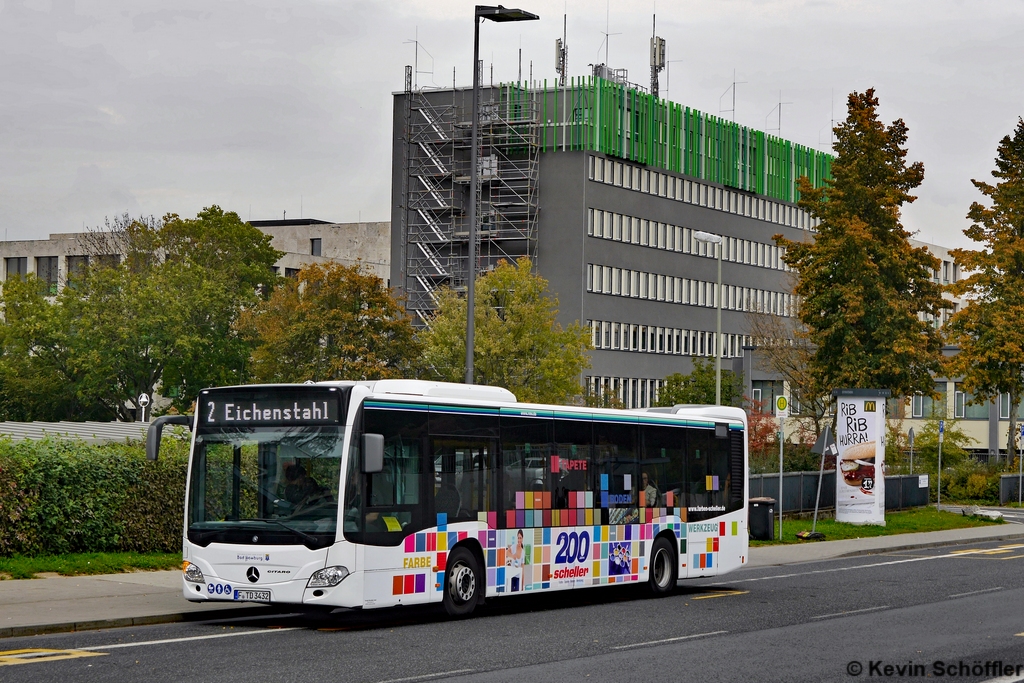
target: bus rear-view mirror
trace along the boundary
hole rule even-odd
[[[362,437],[363,441],[362,448],[363,459],[362,466],[362,471],[369,474],[381,472],[383,469],[384,453],[384,436],[380,434],[365,433]]]
[[[148,427],[146,441],[146,454],[147,460],[156,461],[157,459],[164,426],[169,424],[174,425],[182,425],[191,428],[192,418],[186,415],[169,415],[156,418]]]

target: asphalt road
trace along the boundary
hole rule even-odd
[[[987,681],[1005,673],[987,662],[1021,666],[1006,681],[1024,678],[1024,543],[995,542],[748,570],[685,585],[669,598],[649,599],[635,587],[598,589],[497,600],[474,619],[452,622],[433,609],[410,608],[311,618],[287,615],[202,624],[179,624],[1,640],[0,681],[248,681],[353,681],[405,683],[445,679],[497,681],[815,681],[902,680]],[[896,667],[911,665],[902,676]]]

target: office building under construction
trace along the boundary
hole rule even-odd
[[[739,358],[750,339],[750,313],[787,317],[793,313],[790,278],[772,236],[778,233],[801,240],[813,226],[810,217],[796,206],[798,177],[805,176],[817,187],[829,177],[832,156],[658,97],[629,82],[622,73],[598,65],[592,75],[555,83],[513,83],[482,87],[479,107],[478,196],[470,198],[471,88],[414,88],[409,68],[404,89],[394,95],[394,130],[391,282],[405,295],[407,308],[420,324],[427,324],[441,287],[464,290],[469,269],[468,202],[477,201],[478,231],[477,273],[486,271],[500,260],[529,256],[558,299],[561,323],[581,322],[592,330],[595,349],[587,381],[593,392],[612,394],[628,407],[650,405],[666,375],[691,370],[693,356]],[[720,237],[723,251],[722,338],[716,339],[716,268],[714,244],[694,238],[696,230]],[[748,389],[758,372],[747,369]]]

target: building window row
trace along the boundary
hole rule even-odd
[[[701,331],[617,322],[591,320],[589,324],[591,329],[592,342],[595,349],[601,349],[661,354],[715,357],[715,331]],[[742,356],[742,346],[750,344],[750,337],[745,335],[723,333],[723,357],[728,358]]]
[[[717,283],[597,264],[587,264],[587,292],[715,308],[716,304]],[[722,309],[762,313],[790,317],[795,310],[793,294],[722,284]]]
[[[624,408],[631,409],[651,407],[656,404],[660,391],[664,385],[664,380],[660,379],[596,376],[586,376],[585,381],[589,395],[608,400],[614,399],[621,403]]]
[[[46,284],[49,295],[54,295],[58,292],[59,272],[59,256],[54,256],[35,257],[35,268],[34,273],[37,279]],[[29,272],[29,257],[8,257],[4,259],[6,280],[16,279],[25,280]],[[90,263],[90,257],[86,255],[70,255],[65,257],[66,271],[67,275],[72,278],[84,275]],[[120,256],[115,254],[95,256],[96,261],[101,265],[109,267],[116,267],[120,262]]]
[[[687,203],[706,207],[795,228],[814,229],[820,222],[798,207],[754,195],[672,175],[645,167],[590,154],[588,161],[588,176],[590,180]]]
[[[605,239],[715,259],[717,255],[712,245],[693,237],[693,230],[683,227],[598,209],[590,208],[588,212],[588,235]],[[784,261],[785,250],[773,244],[761,243],[734,237],[722,236],[722,260],[784,271],[790,270]]]

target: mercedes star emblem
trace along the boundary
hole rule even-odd
[[[259,579],[260,574],[257,568],[253,566],[248,568],[246,574],[248,581],[252,583],[256,583]]]

